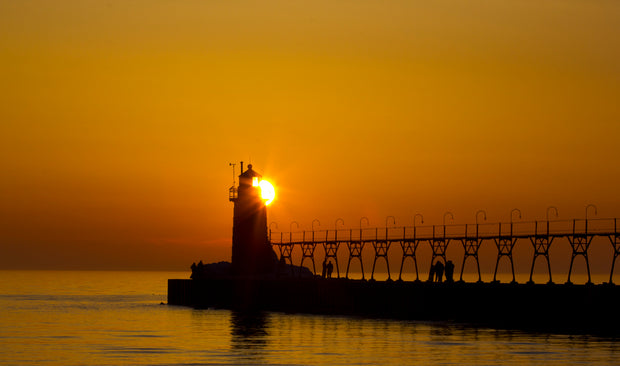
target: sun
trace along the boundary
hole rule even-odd
[[[265,205],[268,205],[274,200],[275,196],[275,190],[272,184],[269,182],[265,180],[261,180],[259,184],[259,186],[261,190],[261,199],[266,200]]]

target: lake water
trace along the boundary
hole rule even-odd
[[[188,273],[148,272],[7,271],[0,271],[0,364],[21,365],[112,365],[278,364],[283,365],[348,364],[502,364],[618,364],[620,357],[620,340],[583,335],[546,334],[471,327],[457,324],[278,313],[245,314],[213,309],[200,310],[166,305],[167,278],[187,278]]]

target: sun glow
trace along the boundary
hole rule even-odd
[[[261,180],[259,184],[258,184],[261,190],[261,198],[265,200],[266,200],[265,205],[268,205],[274,200],[275,196],[275,190],[272,184],[269,182],[265,180]]]

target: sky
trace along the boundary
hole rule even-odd
[[[306,1],[119,1],[60,0],[54,1],[0,1],[0,269],[188,269],[191,262],[230,260],[233,206],[227,196],[234,177],[230,163],[249,163],[276,187],[277,198],[269,207],[269,219],[286,231],[294,220],[305,231],[316,218],[326,230],[340,217],[346,227],[357,227],[363,215],[372,226],[384,226],[388,215],[394,216],[397,225],[412,225],[415,213],[424,215],[425,224],[441,224],[444,212],[454,213],[454,223],[474,223],[477,210],[486,211],[488,222],[509,221],[511,209],[520,208],[524,220],[544,220],[547,207],[557,206],[560,219],[584,218],[586,204],[596,204],[598,217],[620,217],[620,148],[620,3],[611,0],[487,1],[482,0]],[[603,241],[597,245],[599,267],[608,272],[612,247]],[[557,251],[570,255],[568,243],[559,243]],[[530,264],[527,249],[520,261]]]

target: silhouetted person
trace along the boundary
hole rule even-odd
[[[436,266],[435,264],[436,280],[438,282],[442,282],[443,280],[444,265],[441,261],[437,261]]]
[[[327,277],[330,278],[331,278],[333,270],[333,265],[331,261],[330,260],[327,264]]]
[[[193,264],[192,265],[192,274],[191,278],[194,279],[200,279],[205,277],[205,266],[201,259],[197,265]]]
[[[327,261],[325,258],[322,264],[322,278],[326,278],[327,266]]]
[[[445,270],[446,282],[452,282],[454,281],[453,277],[454,271],[454,263],[450,260],[446,261]]]
[[[435,264],[431,263],[429,274],[428,282],[433,282],[435,278],[435,273],[436,269]]]

